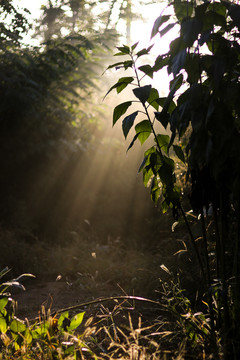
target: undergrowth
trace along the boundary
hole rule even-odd
[[[132,359],[166,360],[195,359],[212,359],[212,352],[208,309],[204,303],[201,311],[196,312],[191,302],[186,296],[178,281],[166,266],[162,265],[161,269],[168,275],[168,281],[159,280],[159,300],[153,300],[127,295],[96,299],[54,312],[42,306],[37,317],[33,319],[19,319],[16,315],[16,304],[9,292],[10,287],[24,288],[21,282],[26,276],[33,276],[29,274],[24,274],[15,279],[8,281],[2,281],[9,273],[9,269],[4,269],[1,273],[0,296],[0,319],[1,359],[47,359]],[[219,340],[219,352],[221,351]]]

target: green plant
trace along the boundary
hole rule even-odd
[[[126,138],[139,114],[143,113],[146,118],[135,125],[135,134],[129,146],[128,151],[138,139],[142,145],[152,135],[154,143],[146,152],[139,170],[143,173],[144,186],[150,186],[151,198],[156,204],[161,197],[161,206],[164,213],[171,208],[175,217],[182,216],[186,224],[190,240],[188,246],[194,248],[197,256],[205,289],[205,300],[209,308],[210,329],[209,338],[215,352],[215,358],[219,357],[216,332],[220,333],[221,342],[225,359],[237,359],[240,353],[239,334],[236,323],[240,300],[239,296],[240,280],[239,261],[240,223],[239,219],[240,171],[239,157],[240,131],[239,123],[240,111],[238,98],[240,62],[239,30],[240,26],[239,18],[240,8],[237,2],[213,1],[196,2],[184,1],[173,1],[174,16],[161,14],[155,21],[152,31],[152,37],[158,35],[163,36],[175,26],[179,26],[179,36],[171,42],[169,52],[157,57],[153,66],[147,64],[138,66],[138,58],[149,54],[151,47],[137,51],[137,43],[131,47],[125,46],[118,47],[117,56],[124,56],[124,60],[109,66],[132,71],[132,76],[121,77],[108,91],[116,89],[117,93],[132,85],[135,99],[124,102],[116,107],[113,114],[113,125],[117,122],[137,100],[142,109],[125,116],[122,122],[123,133]],[[175,172],[175,159],[170,155],[173,153],[188,166],[188,178],[191,186],[190,203],[193,210],[197,215],[202,229],[202,245],[199,249],[182,205],[182,194],[177,184]],[[153,74],[166,66],[169,74],[174,78],[170,82],[169,94],[166,98],[159,97],[158,90],[150,85],[142,85],[142,80],[148,77],[152,78]],[[208,221],[205,214],[212,213],[213,231],[209,232]],[[171,136],[163,132],[163,128],[171,132]],[[153,108],[154,114],[152,117],[149,109]],[[180,141],[176,143],[177,136]]]
[[[90,317],[87,322],[87,328],[80,334],[75,332],[83,322],[84,312],[78,313],[70,317],[68,310],[64,312],[58,317],[50,315],[50,309],[46,312],[43,306],[42,311],[38,318],[31,323],[26,319],[23,321],[15,316],[15,301],[10,297],[10,293],[6,291],[11,287],[17,287],[24,290],[25,288],[19,281],[26,277],[34,277],[30,274],[23,274],[17,278],[9,281],[0,282],[0,328],[1,348],[2,358],[7,359],[25,359],[29,358],[54,359],[72,358],[76,359],[85,357],[86,352],[92,358],[96,358],[85,342],[85,338],[89,337],[96,329],[90,326],[92,320]],[[0,272],[0,279],[6,275],[10,270],[6,268]]]

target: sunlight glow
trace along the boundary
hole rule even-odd
[[[103,142],[96,145],[95,153],[85,164],[81,159],[72,166],[66,163],[58,164],[52,164],[58,174],[58,180],[60,184],[64,183],[58,199],[52,211],[53,215],[63,208],[65,222],[70,223],[75,218],[89,219],[91,223],[96,219],[103,224],[104,229],[109,233],[114,230],[125,233],[129,231],[133,233],[137,223],[144,224],[149,209],[154,207],[149,198],[149,193],[144,188],[141,180],[142,175],[136,176],[137,170],[142,160],[142,149],[139,144],[126,158],[125,148],[129,145],[129,138],[126,142],[117,149],[112,144],[105,146]],[[168,51],[170,41],[176,37],[176,32],[172,31],[159,40],[158,34],[151,42],[150,38],[153,25],[155,20],[166,7],[164,3],[146,5],[138,8],[143,18],[131,23],[131,39],[132,45],[139,41],[138,49],[150,46],[151,43],[155,43],[149,61],[154,60],[156,56]],[[15,4],[22,8],[26,7],[32,14],[32,19],[41,17],[40,7],[48,2],[43,0],[14,0]],[[153,86],[157,88],[160,94],[164,95],[168,90],[169,82],[167,72],[164,70],[155,75]],[[42,184],[43,189],[42,198],[37,197],[37,204],[39,208],[43,207],[51,193],[59,184]],[[117,125],[113,130],[111,125],[112,121],[111,114],[107,114],[108,125],[104,135],[108,139],[120,138],[121,126]],[[113,109],[121,101],[121,97],[114,97],[107,104]],[[126,24],[120,20],[116,30],[126,35]],[[115,177],[114,168],[117,174],[121,168],[121,179]],[[100,210],[98,202],[105,207]],[[114,214],[108,213],[114,207]],[[126,44],[126,36],[121,40]],[[110,74],[112,82],[115,75]],[[148,78],[148,83],[152,83],[152,79]]]

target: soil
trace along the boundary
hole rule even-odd
[[[66,281],[51,281],[37,280],[33,279],[26,287],[26,291],[21,291],[19,290],[13,294],[13,298],[17,301],[17,306],[16,315],[22,319],[26,318],[31,319],[38,317],[44,307],[46,312],[50,308],[51,313],[57,311],[73,306],[84,303],[102,296],[104,296],[102,289],[101,289],[93,295],[90,291],[85,288],[70,284]],[[81,311],[81,307],[79,307],[79,311]],[[112,294],[106,294],[109,296]]]

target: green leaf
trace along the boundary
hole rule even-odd
[[[163,184],[164,184],[168,187],[172,185],[175,179],[174,178],[174,174],[173,169],[174,171],[174,166],[168,162],[169,161],[164,161],[162,165],[158,171],[158,173]],[[164,159],[166,160],[166,158]]]
[[[113,115],[113,127],[117,121],[127,110],[131,105],[133,103],[130,101],[126,101],[128,102],[125,102],[115,107]]]
[[[141,50],[136,54],[138,58],[144,55],[150,54],[149,53],[150,51],[154,45],[155,44],[152,45],[147,48],[145,48]]]
[[[4,333],[4,334],[6,333],[8,328],[7,323],[5,317],[4,317],[0,315],[0,333]]]
[[[127,68],[132,68],[133,64],[133,61],[131,60],[126,60],[128,61],[124,61],[123,64],[125,70],[129,69]]]
[[[157,140],[155,140],[158,144],[162,151],[163,150],[166,154],[168,151],[168,146],[170,139],[171,138],[167,135],[162,134],[158,134],[157,136]]]
[[[135,135],[133,139],[127,149],[127,152],[131,149],[135,142],[138,138],[138,134],[135,134]]]
[[[139,43],[140,42],[137,42],[131,47],[132,51],[135,50],[135,49]]]
[[[58,320],[58,327],[61,328],[62,328],[62,327],[64,320],[69,318],[69,313],[70,312],[67,311],[63,312],[60,316]]]
[[[133,89],[133,92],[134,94],[142,103],[143,104],[147,101],[150,95],[151,89],[151,85],[145,85],[147,86],[140,87]]]
[[[150,164],[150,160],[151,154],[157,153],[156,146],[153,146],[147,150],[144,154],[144,158],[138,170],[138,174],[139,173],[144,169],[144,167]]]
[[[117,92],[118,93],[119,93],[131,83],[135,79],[132,77],[123,77],[119,79],[118,82],[113,85],[108,91],[104,97],[104,100],[108,94],[114,89],[116,88]]]
[[[167,212],[169,208],[169,206],[166,201],[165,199],[161,204],[161,206],[163,214]]]
[[[156,58],[154,66],[152,68],[153,72],[156,72],[160,70],[164,67],[169,64],[169,62],[170,56],[160,55]]]
[[[4,309],[8,302],[8,298],[6,297],[4,297],[0,299],[0,311],[2,311]]]
[[[126,138],[128,134],[134,123],[134,121],[137,115],[138,115],[138,111],[135,112],[128,116],[124,118],[123,122],[122,123],[122,127],[123,133],[125,137]]]
[[[15,333],[21,332],[19,333],[21,333],[25,331],[26,330],[26,326],[22,321],[15,319],[11,322],[10,326],[10,330]]]
[[[173,2],[174,10],[176,16],[179,21],[182,22],[182,20],[186,17],[191,17],[193,10],[193,5],[188,1],[179,1],[179,0]]]
[[[173,145],[173,149],[177,157],[184,163],[185,163],[185,156],[183,151],[181,147],[177,145]]]
[[[203,31],[211,30],[215,27],[213,26],[220,26],[225,27],[226,25],[226,21],[225,16],[222,16],[213,11],[210,10],[205,13],[203,19],[202,18],[203,24],[202,32]]]
[[[143,171],[143,182],[145,187],[148,187],[149,185],[149,183],[154,174],[153,173],[152,169],[150,168],[146,169],[148,168],[144,168]]]
[[[145,156],[141,164],[140,165],[139,170],[138,168],[138,173],[140,173],[144,168],[148,159],[148,156]]]
[[[28,327],[24,333],[24,338],[28,345],[30,345],[32,342],[33,337],[32,336],[31,332]]]
[[[117,70],[124,67],[125,70],[130,67],[132,67],[133,63],[131,60],[127,60],[129,61],[124,61],[116,63],[113,64],[108,66],[107,70],[108,70],[115,67],[116,69]]]
[[[208,8],[208,9],[213,11],[219,15],[223,16],[224,18],[226,15],[226,8],[227,4],[223,2],[219,3],[217,2],[213,2],[215,3],[209,3]],[[240,14],[240,8],[237,4],[234,12],[236,16],[237,10],[239,11],[238,16],[239,18]],[[229,6],[231,7],[235,5],[233,4]],[[238,10],[237,8],[238,6]]]
[[[176,24],[177,23],[171,23],[169,24],[163,29],[159,32],[160,36],[161,37],[162,37],[170,31]]]
[[[169,100],[173,95],[181,86],[183,82],[183,76],[184,75],[180,74],[170,82],[170,92],[168,97],[166,101],[166,102],[169,101]]]
[[[156,112],[154,113],[156,118],[162,125],[165,129],[166,129],[169,122],[169,120],[170,116],[168,112],[164,111],[160,112]]]
[[[151,198],[154,203],[157,204],[158,200],[160,196],[160,189],[157,178],[155,175],[152,180],[151,187]]]
[[[116,48],[120,51],[120,53],[115,54],[115,56],[122,55],[129,55],[130,53],[130,48],[128,46],[124,45]]]
[[[74,330],[78,328],[82,322],[85,312],[81,312],[83,313],[80,313],[74,316],[71,320],[70,325],[66,328],[69,330]]]
[[[170,15],[161,15],[155,20],[152,30],[151,35],[151,39],[158,33],[159,29],[161,26],[163,24],[169,20],[170,19]]]
[[[172,62],[171,69],[174,76],[176,76],[184,67],[185,62],[187,55],[187,51],[188,50],[184,49],[182,50],[176,54],[172,60]]]
[[[191,84],[195,82],[198,82],[199,76],[199,59],[198,55],[194,54],[188,54],[187,58],[186,56],[184,67],[187,73],[188,77],[187,76],[187,81]]]
[[[153,71],[151,66],[149,65],[142,65],[144,66],[140,66],[138,69],[145,73],[147,75],[151,78],[153,78]]]
[[[141,144],[142,145],[148,138],[152,132],[152,128],[150,123],[149,120],[143,120],[135,126],[136,135],[137,135],[139,140]]]
[[[171,59],[178,54],[181,50],[186,49],[186,45],[183,41],[183,39],[180,35],[180,37],[176,38],[175,39],[171,41],[170,45],[170,49]]]
[[[151,91],[149,97],[147,101],[149,105],[151,105],[154,109],[158,110],[159,106],[158,102],[159,98],[159,94],[157,89],[153,88],[151,88]]]
[[[120,78],[118,82],[118,86],[116,87],[117,89],[117,93],[119,93],[133,81],[135,79],[132,77],[122,77],[124,78]]]
[[[206,12],[208,8],[208,7],[210,4],[209,2],[205,2],[205,3],[198,5],[195,9],[195,17],[200,20],[202,21],[204,18]]]
[[[187,20],[183,22],[181,28],[181,32],[183,37],[183,41],[185,42],[188,47],[191,47],[193,44],[198,38],[198,34],[201,32],[202,24],[199,20],[195,19],[187,19]]]
[[[124,61],[119,61],[121,62],[118,62],[108,66],[107,69],[107,70],[111,69],[115,67],[117,68],[121,67],[121,64],[123,66]]]

